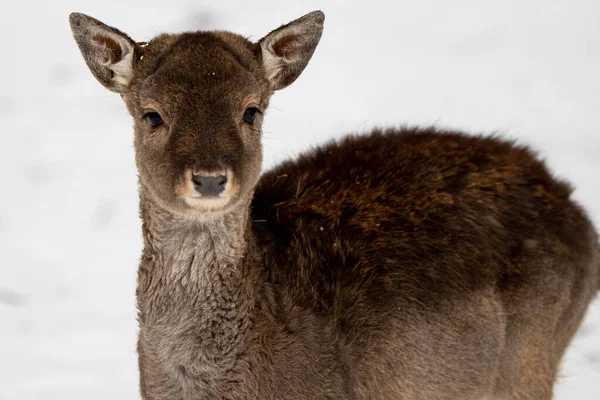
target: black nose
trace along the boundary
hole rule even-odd
[[[210,176],[193,175],[192,179],[194,183],[196,191],[203,196],[217,196],[224,191],[227,180],[226,175]]]

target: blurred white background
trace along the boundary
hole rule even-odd
[[[588,209],[597,226],[600,222],[600,76],[600,3],[596,0],[522,0],[518,1],[442,0],[358,2],[344,1],[153,1],[40,1],[3,2],[0,26],[2,49],[0,68],[0,183],[0,399],[137,399],[135,277],[141,243],[130,119],[119,97],[104,90],[87,69],[68,28],[68,14],[74,10],[87,13],[143,42],[158,33],[202,29],[227,29],[258,39],[272,29],[317,8],[327,14],[323,39],[306,71],[293,86],[275,95],[264,126],[265,168],[314,145],[349,132],[362,132],[379,125],[432,124],[478,132],[498,132],[532,146],[544,156],[555,173],[576,185],[575,198]],[[585,400],[600,399],[600,301],[596,301],[566,358],[555,398]]]

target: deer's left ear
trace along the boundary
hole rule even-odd
[[[282,89],[294,82],[304,69],[310,60],[321,37],[325,17],[322,11],[314,11],[294,21],[271,32],[259,41],[262,62],[267,78],[271,83],[274,90]]]
[[[81,13],[72,13],[69,18],[70,23],[74,38],[90,70],[100,83],[111,91],[123,94],[126,90],[133,74],[133,68],[135,48],[135,42],[125,34],[114,28],[108,26],[93,18]]]

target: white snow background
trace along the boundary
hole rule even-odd
[[[264,126],[265,167],[344,133],[366,131],[375,126],[414,124],[459,128],[474,132],[499,132],[537,149],[557,175],[571,181],[576,188],[574,197],[586,207],[597,226],[600,221],[600,4],[597,0],[397,1],[170,1],[3,1],[0,17],[0,189],[0,400],[56,399],[137,399],[135,277],[141,246],[136,177],[132,144],[132,123],[119,96],[105,91],[89,72],[71,36],[67,15],[74,10],[87,13],[143,42],[161,32],[220,28],[258,38],[280,25],[318,8],[327,15],[323,39],[304,74],[289,88],[275,95]],[[600,301],[596,301],[567,355],[555,398],[563,400],[600,400]]]

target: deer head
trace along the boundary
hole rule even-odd
[[[273,31],[256,43],[251,42],[239,35],[223,31],[205,31],[159,35],[146,44],[137,43],[125,34],[83,14],[71,13],[70,22],[74,37],[89,68],[101,84],[122,96],[134,121],[136,159],[142,191],[162,207],[174,213],[186,215],[203,215],[225,211],[239,204],[248,204],[259,178],[262,164],[261,131],[263,116],[273,92],[293,83],[307,65],[321,37],[324,14],[318,10]]]

